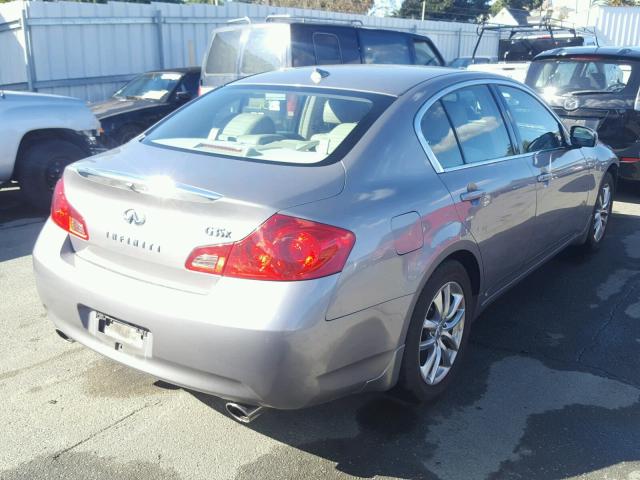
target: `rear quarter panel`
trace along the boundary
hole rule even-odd
[[[428,88],[423,88],[406,94],[395,102],[370,129],[343,161],[346,172],[345,188],[339,196],[321,201],[288,209],[288,213],[349,229],[356,234],[356,243],[340,276],[334,296],[327,313],[327,319],[332,320],[369,307],[419,292],[430,275],[445,257],[459,249],[471,251],[480,265],[478,249],[459,218],[450,194],[429,163],[413,129],[414,115],[427,98]],[[413,244],[406,236],[415,234],[416,228],[421,236],[421,246],[404,254],[398,254],[399,245]],[[406,228],[402,222],[394,223],[391,219],[408,213],[405,218],[417,218],[415,229]],[[405,322],[391,326],[398,338],[403,338],[411,311],[405,313]],[[409,302],[412,307],[417,295]]]

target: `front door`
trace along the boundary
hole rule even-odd
[[[532,261],[549,254],[584,230],[589,213],[587,205],[588,195],[593,188],[593,179],[587,162],[580,148],[571,148],[559,123],[549,110],[530,94],[518,88],[501,85],[496,86],[505,103],[516,127],[516,135],[520,144],[521,151],[527,154],[525,158],[531,168],[535,173],[537,188],[537,203],[536,224],[531,239],[532,249],[531,253]]]
[[[536,181],[526,158],[515,155],[511,136],[494,96],[487,85],[471,85],[446,94],[426,111],[421,123],[423,135],[443,171],[440,177],[452,195],[459,216],[478,244],[482,257],[487,295],[491,295],[519,275],[529,252],[529,240],[532,233],[536,210]]]

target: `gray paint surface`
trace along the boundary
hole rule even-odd
[[[510,146],[515,155],[436,173],[430,148],[425,150],[412,126],[423,105],[444,94],[443,86],[493,85],[496,81],[529,90],[499,77],[450,69],[371,65],[328,67],[330,74],[321,87],[400,95],[339,162],[315,166],[261,163],[157,147],[134,141],[116,150],[81,161],[65,171],[65,196],[85,218],[92,236],[88,242],[73,238],[50,221],[45,226],[34,251],[34,268],[39,293],[52,322],[66,335],[112,359],[180,385],[230,400],[282,409],[302,408],[365,390],[388,390],[395,385],[413,307],[431,273],[452,254],[471,254],[480,273],[476,288],[478,313],[507,288],[564,247],[588,235],[592,209],[604,172],[618,161],[609,149],[601,145],[583,149],[566,147],[526,155]],[[274,282],[205,275],[185,270],[184,261],[196,246],[241,240],[276,212],[347,229],[357,238],[341,273],[309,281]],[[209,204],[161,199],[89,181],[79,174],[85,166],[148,178],[169,175],[175,182],[220,193],[221,198]],[[114,349],[114,341],[100,334],[94,312],[100,312],[151,331],[143,352]],[[422,220],[423,246],[398,255],[397,242],[407,231],[392,228],[392,218],[415,211]],[[263,74],[241,80],[238,84],[291,85],[317,88],[311,77],[312,67]],[[163,244],[162,251],[142,251],[113,241],[113,232]],[[122,212],[131,207],[145,210],[148,220],[143,226],[123,227]],[[233,231],[230,239],[210,239],[204,233],[211,222]],[[481,200],[463,199],[471,184],[483,190]],[[384,196],[370,195],[382,187],[388,189]],[[549,180],[540,181],[542,170],[549,171]],[[195,101],[204,103],[222,90]]]

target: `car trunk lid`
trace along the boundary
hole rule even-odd
[[[85,260],[125,275],[176,288],[204,291],[217,279],[213,276],[190,272],[185,269],[185,261],[196,246],[230,243],[244,238],[277,211],[296,205],[334,196],[342,191],[345,173],[341,162],[323,166],[309,166],[268,164],[196,153],[187,153],[133,142],[120,149],[73,164],[65,174],[65,193],[69,201],[85,220],[89,234],[88,242],[71,236],[76,254]]]

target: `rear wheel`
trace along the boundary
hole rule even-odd
[[[615,185],[613,177],[609,171],[604,176],[600,186],[591,218],[591,222],[588,235],[585,241],[582,245],[582,249],[588,252],[597,250],[600,246],[605,236],[611,214],[615,189]]]
[[[22,153],[17,166],[16,175],[22,194],[27,202],[40,211],[45,211],[50,207],[51,199],[55,185],[61,176],[66,166],[73,162],[86,157],[88,153],[77,145],[69,141],[61,139],[43,139],[28,145]]]
[[[470,281],[465,269],[458,261],[447,261],[436,270],[425,286],[416,305],[407,334],[398,387],[414,399],[420,401],[429,401],[441,394],[456,375],[461,362],[461,357],[466,347],[472,318],[472,297]]]

